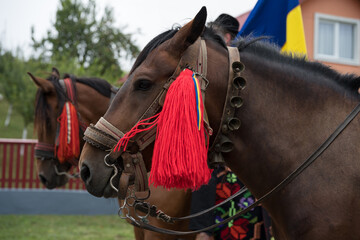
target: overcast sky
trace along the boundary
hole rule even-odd
[[[130,33],[134,33],[135,42],[141,49],[154,37],[158,34],[170,28],[177,23],[182,25],[192,19],[203,5],[207,7],[208,15],[207,21],[213,20],[222,13],[227,13],[235,17],[251,9],[255,6],[257,0],[183,0],[179,1],[169,0],[130,0],[126,1],[118,0],[95,0],[101,15],[105,6],[109,6],[113,8],[114,15],[116,22],[116,27],[125,28],[123,32]],[[25,56],[31,53],[30,45],[31,41],[31,26],[35,27],[35,39],[43,38],[54,22],[56,10],[59,4],[59,0],[0,0],[0,42],[3,48],[8,49],[14,49],[20,47]],[[131,63],[127,63],[127,68],[131,67]]]

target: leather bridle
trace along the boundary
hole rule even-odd
[[[118,197],[122,199],[126,199],[128,187],[133,179],[135,182],[135,191],[138,192],[148,191],[148,184],[147,173],[141,152],[144,149],[155,140],[156,132],[156,126],[148,131],[143,131],[132,138],[130,144],[125,152],[121,148],[120,151],[115,151],[116,144],[125,134],[103,118],[102,118],[94,125],[90,125],[85,132],[84,140],[90,144],[104,151],[111,151],[104,159],[106,165],[114,168],[114,173],[122,172],[121,174],[118,188],[113,185],[112,180],[115,176],[114,174],[110,181],[110,184],[114,190],[118,192]],[[207,66],[206,62],[207,54],[205,41],[200,38],[188,48],[179,62],[173,74],[165,83],[162,89],[147,109],[142,115],[138,121],[139,122],[150,119],[160,111],[163,105],[166,94],[169,87],[179,74],[185,68],[190,68],[198,75],[201,82],[202,95],[204,100],[206,88],[208,84],[206,77]],[[209,126],[206,113],[204,113],[208,133],[211,134],[211,130]],[[122,164],[116,164],[120,156],[122,160]]]
[[[264,195],[245,209],[230,217],[218,223],[208,227],[194,231],[182,232],[159,228],[148,224],[147,217],[151,216],[159,218],[166,222],[171,222],[188,219],[204,214],[227,202],[245,192],[247,188],[242,188],[235,194],[221,203],[204,211],[184,217],[178,218],[172,218],[148,203],[142,201],[144,199],[138,199],[134,192],[140,189],[136,184],[138,174],[135,176],[128,173],[125,168],[120,170],[127,174],[127,180],[131,177],[135,177],[135,190],[131,191],[129,196],[126,197],[126,190],[120,188],[118,189],[110,183],[124,201],[123,205],[119,210],[120,217],[130,219],[133,225],[149,230],[161,233],[173,235],[184,235],[193,234],[206,231],[215,228],[241,216],[271,197],[286,186],[317,159],[356,116],[360,111],[360,103],[348,116],[345,120],[335,131],[317,150],[286,178]],[[241,107],[242,103],[239,93],[245,86],[246,82],[239,74],[245,69],[243,65],[240,61],[240,57],[237,48],[229,48],[229,80],[227,93],[219,130],[216,134],[212,145],[209,150],[208,159],[209,166],[212,167],[216,165],[223,164],[224,160],[222,156],[222,152],[230,152],[233,148],[233,143],[225,136],[230,131],[237,130],[240,126],[240,120],[234,117],[235,108]],[[90,144],[103,150],[111,150],[111,153],[106,156],[104,160],[106,165],[114,167],[117,174],[116,160],[122,155],[125,165],[134,166],[134,159],[138,159],[135,164],[141,162],[144,164],[139,150],[143,149],[148,145],[146,141],[138,141],[143,138],[142,134],[133,140],[138,146],[138,150],[133,158],[130,153],[124,153],[122,152],[114,153],[113,149],[115,144],[125,134],[102,118],[96,125],[90,127],[86,130],[84,139]],[[169,86],[184,67],[190,67],[195,65],[190,64],[182,58],[172,77],[165,84],[163,89],[140,120],[155,114],[160,108]],[[195,59],[194,55],[198,53],[199,45],[194,43],[183,56],[185,57],[191,55],[190,59]],[[140,221],[129,215],[128,206],[135,208],[136,214]],[[205,85],[205,88],[201,87],[203,95],[207,85],[206,75],[199,74],[202,79],[202,86]],[[137,211],[145,212],[145,216],[137,215]],[[152,141],[153,136],[147,137]],[[212,131],[209,125],[209,133]],[[127,181],[126,189],[129,186]]]
[[[156,133],[156,128],[137,134],[132,140],[131,145],[133,150],[123,152],[121,149],[119,152],[114,151],[117,142],[124,136],[123,132],[114,126],[102,117],[95,125],[90,125],[85,132],[84,140],[93,146],[103,151],[111,151],[104,158],[105,165],[114,168],[114,174],[110,180],[111,187],[118,193],[118,197],[124,200],[124,204],[119,210],[119,215],[124,218],[128,218],[128,215],[124,213],[128,206],[134,206],[135,210],[139,210],[147,214],[142,217],[137,214],[144,222],[147,216],[155,216],[167,222],[171,222],[195,217],[205,213],[229,201],[247,190],[248,189],[244,188],[226,201],[200,213],[181,218],[172,218],[156,208],[156,206],[151,206],[136,197],[135,192],[148,191],[147,172],[142,158],[141,151],[154,141]],[[214,167],[225,164],[221,153],[233,151],[233,144],[225,135],[232,131],[237,130],[240,126],[240,120],[234,117],[235,113],[235,109],[242,106],[242,100],[239,95],[240,91],[245,87],[246,81],[239,75],[244,69],[243,65],[240,61],[240,56],[237,48],[232,47],[228,47],[230,67],[226,101],[223,112],[219,129],[210,148],[208,163],[210,167]],[[169,87],[179,74],[182,69],[189,68],[195,72],[201,79],[201,86],[203,101],[205,101],[205,91],[209,83],[206,78],[207,70],[207,52],[205,40],[199,38],[195,43],[188,48],[179,62],[173,74],[164,85],[161,91],[141,117],[138,122],[150,118],[159,112],[165,99],[166,93]],[[204,118],[206,129],[209,136],[212,136],[212,130],[209,124],[205,108]],[[120,179],[118,189],[112,182],[115,177],[119,172],[122,172]],[[131,195],[127,195],[129,185],[132,179],[135,181],[135,190],[131,191]],[[123,162],[120,164],[116,161],[121,157]],[[130,198],[135,200],[131,205],[129,202]]]

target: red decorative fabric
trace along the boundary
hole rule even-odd
[[[58,119],[60,125],[60,129],[58,139],[57,155],[60,163],[64,163],[66,160],[71,162],[74,158],[78,158],[80,153],[79,125],[77,113],[75,106],[69,101],[65,103],[62,112]]]

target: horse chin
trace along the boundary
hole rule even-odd
[[[117,197],[118,194],[117,193],[111,186],[109,183],[105,188],[103,193],[103,197],[108,198],[113,198]]]
[[[113,198],[117,197],[117,191],[114,189],[113,188],[110,183],[110,180],[114,173],[112,170],[110,175],[109,173],[106,178],[104,175],[102,179],[100,179],[96,184],[95,181],[91,181],[86,183],[86,188],[89,193],[97,197]],[[118,182],[118,177],[115,177],[113,180],[113,186],[117,188],[117,186],[116,182]],[[108,179],[108,180],[105,179],[109,178]],[[117,180],[117,181],[115,180],[116,178]]]
[[[55,188],[64,186],[68,181],[69,180],[67,176],[63,175],[58,175],[55,170],[56,164],[54,161],[46,160],[41,160],[37,159],[37,166],[38,176],[42,184],[48,189],[53,189]],[[57,166],[59,172],[60,171],[66,171],[69,169],[63,169],[63,166]]]
[[[45,184],[44,184],[46,188],[51,190],[52,189],[61,187],[67,184],[69,180],[69,178],[65,176],[55,176],[54,179],[55,180],[49,181]]]
[[[82,151],[80,158],[80,174],[81,178],[85,184],[87,191],[91,194],[97,197],[105,197],[107,198],[112,197],[116,197],[117,193],[110,185],[110,180],[114,174],[114,168],[105,165],[104,160],[106,153],[95,148],[88,144],[85,144]],[[112,181],[116,189],[119,181],[119,176],[116,176]]]

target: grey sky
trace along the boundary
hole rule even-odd
[[[117,27],[126,27],[125,32],[135,33],[134,38],[141,49],[156,35],[170,28],[177,23],[182,25],[195,16],[202,6],[206,6],[208,13],[208,21],[213,21],[220,13],[227,13],[234,16],[237,16],[253,8],[257,0],[183,0],[179,1],[163,0],[130,0],[126,1],[120,0],[96,0],[96,3],[99,8],[101,14],[106,5],[112,7],[113,9]],[[34,26],[36,39],[43,37],[50,28],[55,19],[55,13],[58,6],[58,0],[0,0],[0,43],[6,49],[14,49],[19,47],[26,56],[31,52],[30,48],[31,36],[30,32],[31,26]],[[131,63],[126,63],[126,65],[131,65]]]

